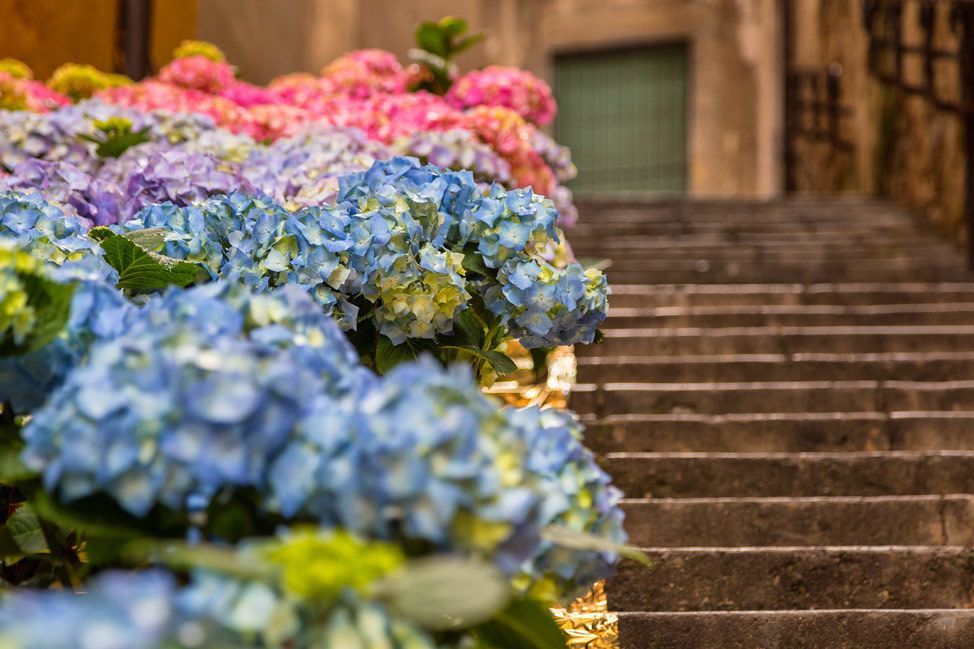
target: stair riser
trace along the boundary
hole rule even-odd
[[[777,452],[888,451],[974,450],[974,416],[955,419],[917,418],[888,420],[880,419],[836,420],[824,414],[821,420],[755,420],[710,422],[688,421],[589,423],[586,430],[586,444],[597,453],[623,452],[749,452],[762,453]]]
[[[750,327],[795,326],[862,326],[901,325],[905,322],[918,326],[941,325],[974,325],[974,309],[967,310],[901,313],[848,314],[810,313],[771,314],[765,313],[695,314],[653,315],[649,314],[619,315],[610,314],[603,329],[682,327]]]
[[[929,333],[925,332],[907,333],[841,333],[775,334],[772,328],[765,333],[745,334],[724,334],[718,328],[701,335],[679,335],[670,331],[655,329],[645,334],[631,335],[608,331],[604,342],[596,347],[577,347],[579,356],[666,356],[689,355],[839,353],[877,353],[974,351],[974,337],[969,333]]]
[[[619,633],[623,649],[905,649],[969,649],[974,632],[974,611],[836,611],[711,614],[665,614],[627,613],[619,615]]]
[[[974,455],[933,455],[911,454],[864,457],[839,454],[825,458],[796,455],[770,458],[760,456],[708,457],[655,456],[650,458],[609,456],[602,460],[603,468],[611,474],[615,483],[630,498],[789,497],[834,496],[882,496],[974,493]]]
[[[610,301],[612,307],[629,308],[768,305],[859,305],[914,304],[970,302],[974,299],[974,286],[967,285],[963,288],[935,290],[921,285],[908,285],[887,290],[853,289],[842,290],[828,287],[806,291],[791,286],[755,285],[742,286],[728,285],[698,286],[695,290],[679,290],[669,287],[634,286],[614,281]]]
[[[868,551],[802,548],[791,550],[763,550],[744,552],[717,550],[696,551],[674,550],[649,551],[654,564],[650,569],[631,562],[621,564],[619,574],[607,584],[610,611],[792,610],[859,608],[877,609],[930,608],[963,608],[971,605],[971,587],[974,582],[974,555],[965,550],[900,551],[887,549]]]
[[[927,361],[855,361],[839,362],[806,360],[791,362],[748,362],[732,361],[654,362],[650,363],[628,362],[625,357],[616,359],[609,357],[604,364],[587,364],[585,358],[580,359],[577,375],[579,383],[606,383],[630,381],[635,377],[647,382],[672,382],[677,383],[750,381],[889,380],[936,381],[974,379],[974,359],[956,361],[935,357]],[[729,356],[716,358],[736,358]]]
[[[676,270],[663,264],[663,268],[641,271],[617,271],[609,268],[606,274],[610,283],[636,284],[640,283],[673,284],[702,284],[711,283],[722,284],[759,283],[772,282],[783,278],[802,283],[817,283],[839,275],[853,282],[875,281],[902,282],[911,280],[930,282],[948,282],[965,276],[964,267],[958,263],[944,261],[944,268],[925,264],[907,265],[898,264],[887,267],[865,265],[858,268],[842,267],[838,264],[814,268],[803,267],[797,264],[789,267],[770,268],[741,262],[737,264],[717,267],[712,265],[702,272],[695,269]]]
[[[627,530],[632,544],[650,547],[823,546],[888,545],[921,546],[953,545],[962,546],[974,545],[974,504],[970,498],[961,496],[952,498],[910,497],[874,499],[754,500],[662,500],[629,502],[625,504]]]

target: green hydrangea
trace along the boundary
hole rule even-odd
[[[37,323],[37,314],[35,308],[30,304],[29,293],[22,276],[41,272],[43,264],[39,260],[8,244],[0,244],[0,345],[4,346],[11,341],[16,346],[21,345]]]

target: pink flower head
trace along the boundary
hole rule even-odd
[[[365,49],[350,52],[332,62],[322,70],[322,81],[326,89],[337,94],[344,94],[358,98],[366,98],[375,93],[403,93],[406,89],[408,75],[391,52],[378,49]]]
[[[200,90],[210,93],[218,93],[232,83],[235,79],[233,68],[227,63],[215,61],[202,55],[196,55],[187,57],[175,59],[161,69],[158,76],[159,80],[165,83],[183,88]]]
[[[496,106],[509,108],[531,123],[538,125],[546,125],[554,119],[557,108],[549,85],[531,73],[517,68],[500,66],[488,66],[482,70],[469,72],[456,81],[446,95],[447,101],[460,110],[476,106]]]
[[[520,187],[531,186],[535,192],[546,195],[551,195],[556,185],[554,173],[533,146],[534,127],[529,124],[517,113],[510,109],[502,107],[476,106],[464,113],[465,128],[475,133],[509,163],[516,185]]]

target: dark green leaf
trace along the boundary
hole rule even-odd
[[[7,521],[5,525],[0,529],[0,558],[7,560],[13,557],[19,557],[49,553],[49,548],[40,521],[32,508],[25,504],[20,507]]]
[[[593,344],[600,344],[604,342],[605,336],[604,332],[600,329],[596,329],[595,334],[593,341]]]
[[[406,362],[416,359],[421,353],[431,351],[434,347],[433,341],[408,339],[399,345],[394,345],[388,337],[378,334],[375,356],[376,371],[380,374],[384,374],[400,363]]]
[[[488,277],[492,275],[491,271],[485,264],[481,255],[480,254],[468,252],[464,254],[461,266],[467,271]]]
[[[495,649],[565,649],[567,638],[559,627],[547,606],[535,600],[524,598],[520,598],[511,601],[505,609],[488,622],[475,628],[476,635],[489,646]]]
[[[119,272],[118,288],[146,291],[161,289],[169,285],[185,286],[194,282],[200,269],[197,264],[170,258],[143,248],[138,242],[149,244],[158,242],[159,234],[153,230],[142,234],[130,233],[126,236],[116,234],[105,228],[94,228],[91,232],[92,236],[98,238],[105,253],[105,261]]]
[[[35,275],[25,274],[19,276],[28,295],[28,302],[35,312],[37,324],[18,348],[25,352],[38,349],[50,343],[62,330],[69,317],[71,300],[75,287],[74,283],[62,284]]]
[[[83,139],[97,144],[96,153],[100,158],[115,158],[121,156],[128,148],[150,141],[149,128],[134,132],[129,129],[125,130],[102,131],[102,136],[98,138],[87,135],[79,135]]]
[[[449,46],[446,35],[442,29],[434,23],[424,22],[419,25],[415,34],[417,44],[424,50],[443,58],[449,57]]]
[[[20,445],[15,446],[5,446],[0,452],[0,484],[9,485],[36,477],[36,473],[25,465],[20,457]]]
[[[495,350],[489,351],[485,351],[477,347],[470,345],[442,345],[440,349],[453,349],[468,353],[489,363],[496,373],[500,376],[505,376],[513,373],[518,369],[516,363],[504,353]]]
[[[453,44],[453,54],[459,54],[480,42],[484,40],[487,35],[483,33],[478,33],[467,37]]]
[[[484,323],[477,315],[473,308],[466,308],[458,313],[454,319],[454,329],[459,331],[464,340],[467,344],[475,346],[479,349],[483,348],[486,335],[486,329]]]

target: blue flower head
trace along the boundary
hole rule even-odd
[[[24,460],[43,474],[46,486],[68,502],[101,491],[114,497],[123,508],[136,515],[146,514],[156,503],[178,510],[204,507],[219,489],[260,486],[264,479],[267,463],[279,451],[317,394],[341,394],[371,377],[357,365],[354,352],[337,328],[305,296],[294,292],[251,297],[247,291],[216,284],[184,291],[174,290],[143,308],[122,335],[92,347],[87,364],[76,368],[43,408],[37,410],[23,433],[26,444]]]

